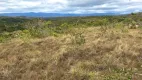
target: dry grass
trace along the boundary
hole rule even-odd
[[[25,41],[13,39],[13,40],[7,43],[1,43],[0,46],[0,80],[141,80],[142,76],[142,31],[137,29],[133,30],[128,30],[128,32],[125,32],[121,30],[111,29],[104,31],[102,31],[98,28],[88,27],[90,28],[75,29],[74,32],[77,33],[81,33],[84,37],[81,37],[79,39],[74,37],[76,34],[72,33],[67,35],[66,34],[58,37],[48,37],[43,39],[39,39],[31,40],[30,42],[26,43]],[[80,44],[82,45],[76,43],[75,41],[80,41],[83,39],[86,41]]]

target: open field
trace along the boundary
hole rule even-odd
[[[142,15],[140,14],[135,14],[119,16],[112,16],[90,17],[81,17],[59,18],[43,19],[37,18],[9,17],[0,17],[0,80],[141,80],[142,78],[142,18],[141,20]]]
[[[126,32],[119,29],[110,29],[103,31],[99,28],[93,27],[90,27],[86,28],[74,28],[72,33],[70,34],[64,34],[57,37],[52,36],[40,39],[32,39],[27,42],[24,41],[20,39],[13,39],[10,41],[6,43],[1,43],[0,46],[0,80],[132,80],[133,77],[134,79],[133,80],[140,80],[142,76],[142,30],[140,29],[135,29],[129,30]]]

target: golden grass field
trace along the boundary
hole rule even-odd
[[[0,43],[0,80],[141,80],[142,78],[142,30],[140,29],[131,29],[125,30],[115,29],[111,29],[103,30],[99,28],[93,27],[88,27],[86,28],[74,28],[69,34],[65,34],[57,36],[58,37],[50,36],[45,38],[39,39],[31,39],[27,41],[25,41],[16,38],[4,43]]]

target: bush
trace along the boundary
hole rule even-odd
[[[11,34],[8,32],[4,32],[0,34],[0,42],[4,42],[10,39],[11,38]]]
[[[115,28],[120,29],[124,28],[124,25],[121,21],[120,23],[116,23],[115,26]]]
[[[46,23],[45,21],[45,26],[48,27],[50,27],[52,25],[52,21],[47,21]]]
[[[109,22],[108,19],[104,18],[105,19],[100,19],[93,21],[95,22],[93,22],[89,24],[93,24],[93,26],[104,26],[108,25]]]
[[[85,39],[82,33],[78,33],[74,34],[74,36],[73,43],[79,45],[81,45],[85,43]]]

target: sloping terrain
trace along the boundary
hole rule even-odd
[[[142,76],[142,30],[140,29],[134,29],[126,31],[114,29],[103,30],[99,28],[90,27],[86,28],[74,29],[74,33],[67,34],[61,35],[57,37],[52,37],[50,36],[45,38],[39,39],[32,39],[29,41],[25,41],[18,39],[13,39],[10,41],[6,43],[0,43],[0,80],[141,80]]]

